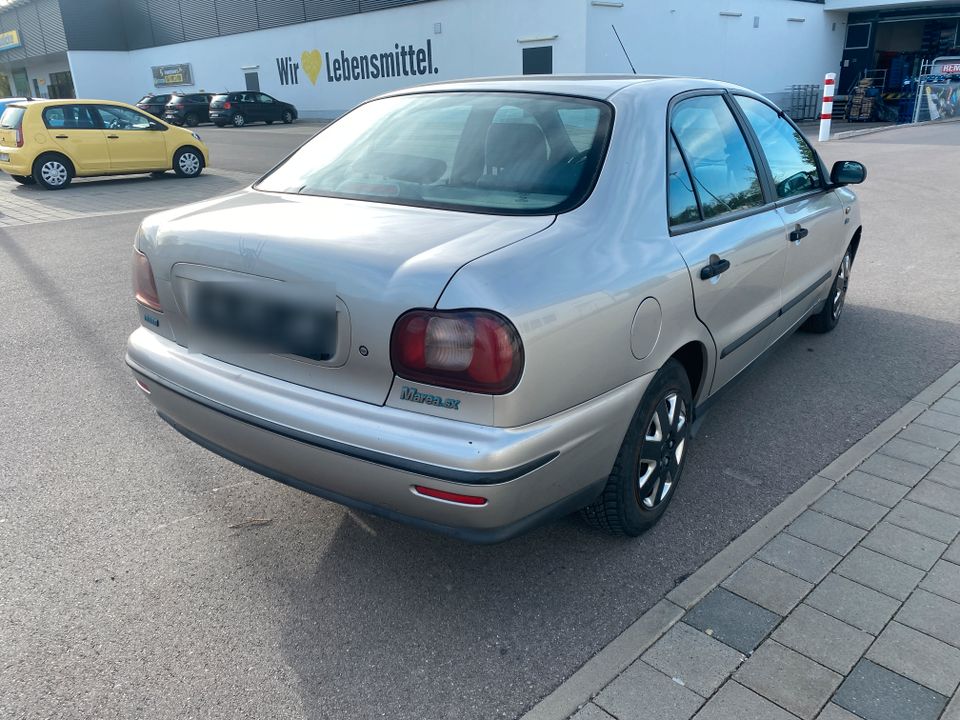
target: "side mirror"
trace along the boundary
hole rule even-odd
[[[854,184],[858,184],[864,182],[867,176],[867,171],[865,167],[862,163],[854,161],[837,161],[832,168],[830,177],[832,185],[839,186]]]

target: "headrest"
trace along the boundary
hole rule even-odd
[[[545,135],[538,125],[527,123],[494,123],[489,128],[486,140],[486,166],[501,168],[511,166],[522,161],[547,163],[547,148]]]

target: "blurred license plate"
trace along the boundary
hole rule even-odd
[[[9,154],[5,153],[0,153],[0,162],[9,162],[10,159]]]
[[[337,318],[333,298],[285,284],[267,287],[255,282],[199,282],[195,287],[189,302],[192,338],[206,347],[202,350],[192,343],[194,349],[205,353],[207,349],[294,355],[320,361],[330,360],[336,352]]]

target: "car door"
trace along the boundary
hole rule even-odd
[[[783,223],[770,196],[770,189],[724,92],[711,92],[682,96],[672,103],[668,140],[668,212],[672,239],[690,269],[696,312],[715,340],[718,360],[711,392],[728,383],[784,332],[780,316],[782,283],[787,253]]]
[[[242,93],[241,100],[241,106],[247,123],[262,121],[265,119],[262,105],[258,100],[257,93],[251,92]]]
[[[777,110],[758,98],[735,94],[735,99],[760,147],[763,161],[770,172],[779,215],[784,223],[788,250],[782,288],[784,317],[792,324],[800,319],[825,296],[844,249],[844,208],[836,193],[829,189],[816,153],[801,133]]]
[[[281,107],[280,103],[270,96],[263,93],[258,93],[257,98],[262,109],[262,116],[265,121],[279,121],[281,118]]]
[[[99,117],[92,105],[66,104],[45,107],[42,113],[42,118],[53,142],[71,161],[79,174],[94,174],[108,171],[110,164],[107,142]]]
[[[106,135],[111,171],[149,171],[169,168],[170,164],[167,152],[164,132],[155,128],[166,128],[142,113],[126,107],[105,104],[97,106]]]

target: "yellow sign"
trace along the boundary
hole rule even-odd
[[[21,43],[18,31],[14,30],[0,32],[0,51],[16,48],[21,46]]]

